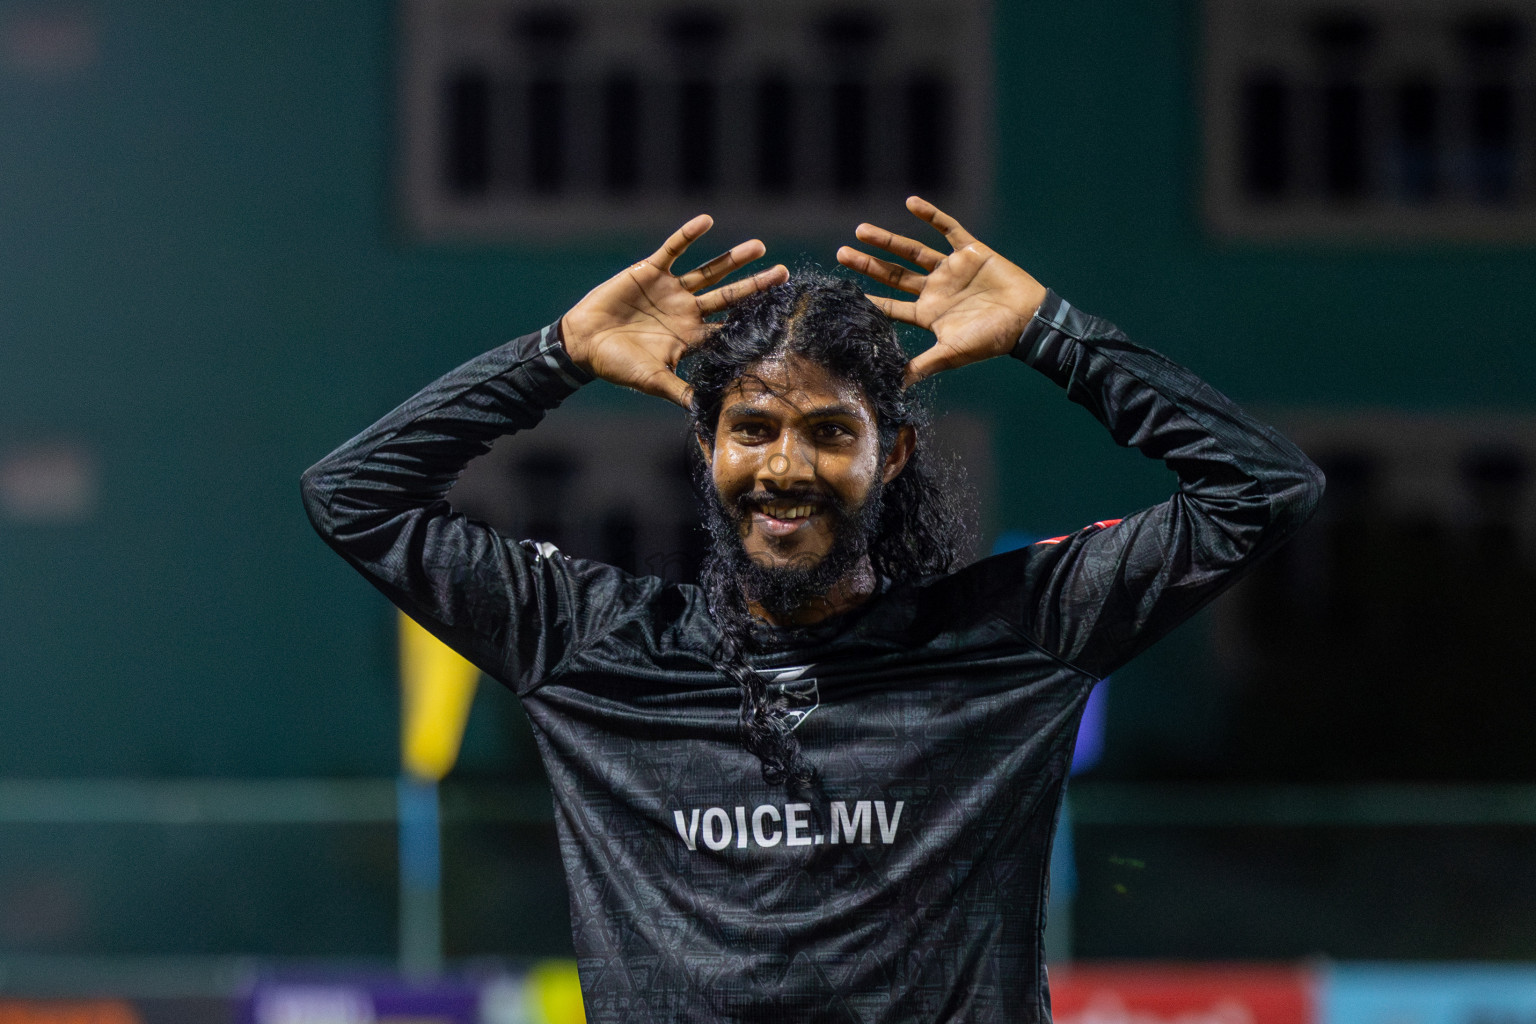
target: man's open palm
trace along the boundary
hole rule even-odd
[[[917,296],[916,301],[900,301],[872,295],[868,298],[889,317],[933,332],[936,344],[909,361],[906,381],[908,386],[934,373],[1010,352],[1045,296],[1045,289],[1032,276],[970,235],[956,220],[917,196],[907,199],[907,209],[942,233],[953,251],[947,256],[918,241],[870,224],[860,224],[855,233],[858,239],[923,268],[924,274],[846,246],[837,252],[839,262],[876,281]]]
[[[673,275],[671,266],[714,222],[706,215],[698,215],[672,234],[654,254],[631,266],[593,289],[562,318],[562,335],[567,352],[579,367],[602,379],[689,407],[690,389],[674,372],[683,355],[710,333],[705,318],[726,309],[747,296],[788,280],[788,270],[780,264],[712,291],[703,291],[765,253],[764,244],[754,239],[739,244],[697,268],[682,275]]]

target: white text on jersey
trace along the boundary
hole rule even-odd
[[[789,803],[782,806],[761,805],[749,811],[744,805],[729,809],[722,807],[694,808],[687,814],[680,809],[673,812],[677,832],[689,850],[696,850],[700,841],[710,850],[723,850],[734,844],[739,849],[755,846],[760,848],[809,846],[827,843],[872,845],[877,829],[879,842],[886,845],[894,843],[905,801],[896,801],[892,809],[882,800],[853,802],[851,811],[847,801],[832,801],[822,818],[828,829],[824,832],[819,830],[811,815],[812,805],[808,803]]]

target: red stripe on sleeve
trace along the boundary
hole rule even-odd
[[[1105,529],[1122,522],[1122,519],[1117,518],[1098,521],[1083,529],[1094,528]],[[1059,543],[1067,539],[1072,535],[1068,534],[1045,539],[1035,542],[1037,545],[1051,545]]]

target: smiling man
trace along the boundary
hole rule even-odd
[[[1067,303],[916,196],[907,207],[945,237],[949,253],[868,224],[856,237],[911,266],[844,247],[841,263],[913,299],[867,298],[848,282],[790,278],[782,265],[715,287],[764,251],[752,240],[681,276],[672,264],[711,224],[695,217],[651,256],[590,291],[556,324],[491,351],[447,375],[305,473],[305,504],[320,534],[396,604],[521,696],[551,781],[588,1021],[1047,1021],[1051,1015],[1041,945],[1049,851],[1078,721],[1093,684],[1192,614],[1306,521],[1321,494],[1321,474],[1298,450],[1183,369]],[[594,377],[665,398],[691,411],[711,552],[697,586],[672,584],[566,556],[536,540],[517,542],[452,512],[444,497],[464,465],[500,435],[534,426],[550,407]],[[962,518],[927,449],[926,422],[908,387],[931,373],[1009,354],[1047,376],[1102,422],[1114,440],[1167,463],[1179,487],[1163,504],[961,568]],[[891,321],[931,330],[935,343],[908,362]]]
[[[902,472],[916,442],[911,425],[901,427],[889,451],[882,451],[877,414],[859,387],[805,356],[780,354],[756,361],[748,375],[733,379],[719,402],[709,400],[696,419],[701,451],[709,469],[708,508],[718,554],[731,560],[756,617],[774,626],[803,625],[854,608],[871,594],[875,580],[861,562],[880,507],[877,493]],[[797,289],[785,285],[788,299],[798,299]]]

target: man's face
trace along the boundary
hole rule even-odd
[[[817,363],[792,355],[759,363],[724,395],[713,448],[704,448],[720,507],[735,531],[747,560],[760,571],[813,571],[838,549],[839,532],[873,526],[859,518],[874,488],[898,476],[910,450],[905,435],[882,460],[875,412],[859,386],[835,378]],[[845,550],[853,538],[843,536]]]

